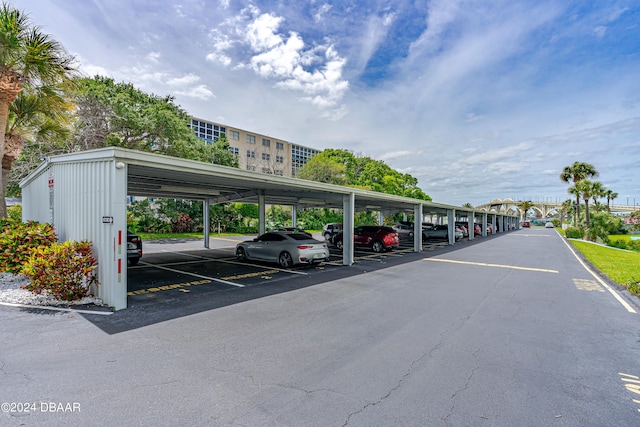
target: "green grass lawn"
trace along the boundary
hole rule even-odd
[[[632,292],[636,294],[640,294],[640,253],[623,251],[576,240],[571,240],[571,242],[593,265],[610,278],[619,284],[625,286]]]
[[[631,241],[631,237],[634,237],[640,239],[640,234],[618,234],[616,235],[609,235],[609,239],[612,240],[621,240],[627,242]]]

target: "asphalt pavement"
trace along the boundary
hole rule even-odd
[[[107,330],[104,323],[117,323],[119,314],[84,315],[79,313],[0,307],[1,425],[286,426],[640,426],[640,306],[638,299],[606,280],[592,275],[554,229],[520,230],[439,251],[426,252],[370,270],[359,269],[357,274],[269,292],[138,326]],[[222,293],[201,294],[198,299],[219,298]],[[153,306],[171,309],[173,299]],[[135,316],[146,316],[145,309],[139,309]],[[238,294],[235,288],[222,294]]]

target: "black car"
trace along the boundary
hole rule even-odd
[[[136,265],[139,261],[142,256],[142,241],[140,237],[127,230],[127,259],[131,265]]]

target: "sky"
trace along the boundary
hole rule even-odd
[[[618,194],[615,204],[640,204],[640,3],[636,0],[350,0],[336,1],[308,0],[252,1],[220,0],[10,0],[11,5],[27,13],[33,23],[62,44],[76,58],[79,70],[87,76],[103,75],[131,83],[145,92],[175,96],[175,103],[194,116],[317,149],[343,149],[387,163],[392,168],[417,178],[420,187],[438,203],[478,205],[496,199],[563,201],[571,197],[559,176],[564,167],[578,161],[593,164],[601,175],[596,179]]]

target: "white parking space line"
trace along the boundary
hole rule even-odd
[[[169,253],[173,253],[196,258],[203,260],[211,261],[229,264],[244,266],[250,266],[258,268],[265,268],[265,266],[261,265],[243,262],[232,260],[217,258],[206,257],[180,252],[166,251],[162,252]],[[269,269],[294,274],[304,275],[308,275],[308,273],[291,270],[283,269],[269,266]],[[177,265],[189,263],[195,263],[199,261],[192,261],[190,262],[179,262],[168,264],[161,264],[164,265]]]
[[[245,287],[244,285],[231,282],[211,277],[183,271],[166,267],[159,265],[147,263],[140,263],[143,264],[160,269],[177,273],[191,276],[209,280],[220,283],[226,284],[231,286],[240,287]]]
[[[424,261],[441,262],[452,263],[479,266],[501,268],[512,269],[530,271],[550,273],[559,273],[559,271],[555,270],[536,268],[525,267],[495,264],[476,262],[471,262],[454,260],[444,259],[429,258],[425,258]]]

